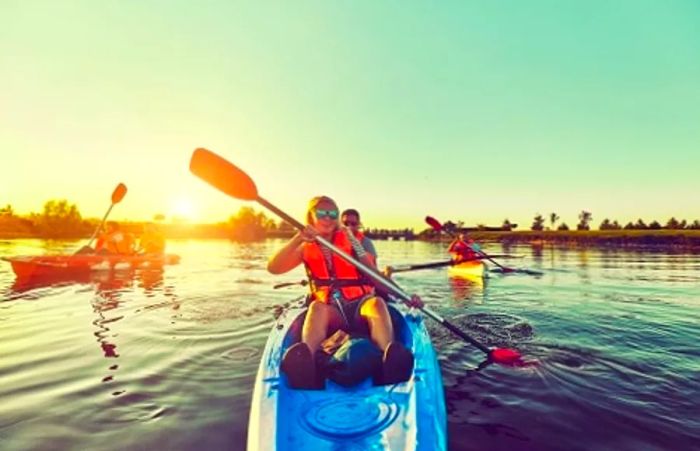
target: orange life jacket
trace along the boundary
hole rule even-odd
[[[457,239],[449,246],[448,252],[452,255],[455,260],[463,261],[468,260],[474,260],[478,258],[478,256],[470,246],[475,243],[472,239],[462,240]]]
[[[349,301],[373,293],[374,288],[370,281],[364,276],[352,265],[328,250],[328,254],[331,255],[331,268],[329,269],[320,244],[314,242],[310,243],[304,243],[302,251],[302,258],[309,277],[312,296],[315,300],[330,304],[332,291],[338,290],[344,300]],[[358,258],[345,232],[338,230],[333,235],[332,244],[354,258]],[[362,232],[358,232],[353,235],[361,242],[363,238]],[[368,260],[374,265],[374,258],[371,254],[367,253]]]
[[[132,234],[118,230],[101,236],[96,245],[96,250],[105,249],[108,253],[115,254],[129,254],[133,253],[134,242]]]

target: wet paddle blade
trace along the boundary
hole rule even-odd
[[[239,168],[220,156],[206,149],[198,148],[193,152],[190,163],[190,171],[203,180],[226,194],[232,197],[242,200],[258,200],[258,194],[256,186],[252,179],[243,171]]]
[[[123,198],[127,192],[127,188],[123,183],[119,183],[115,189],[114,190],[111,197],[112,204],[115,204],[120,202]]]

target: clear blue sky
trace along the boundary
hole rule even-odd
[[[237,163],[256,180],[261,195],[301,219],[307,199],[321,193],[336,197],[341,207],[359,208],[368,226],[421,228],[424,215],[473,223],[500,224],[505,217],[528,228],[535,214],[556,212],[571,226],[582,208],[593,212],[595,226],[603,219],[700,219],[700,25],[700,1],[584,1],[327,2],[135,1],[116,2],[3,0],[0,11],[0,205],[12,204],[19,213],[39,211],[46,200],[61,197],[78,204],[84,216],[102,216],[113,188],[120,180],[129,186],[129,194],[114,212],[114,218],[146,219],[160,212],[190,214],[199,221],[223,220],[244,204],[229,200],[188,173],[188,159],[194,147],[208,147]]]

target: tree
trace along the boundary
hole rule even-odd
[[[510,231],[516,228],[517,226],[517,224],[513,224],[506,218],[503,222],[502,226],[501,226],[503,230],[508,231]]]
[[[552,231],[553,230],[555,229],[555,225],[556,223],[560,218],[555,212],[551,212],[553,213],[550,213],[549,218],[551,226]]]
[[[541,214],[537,214],[534,219],[533,223],[531,227],[531,230],[536,231],[542,231],[544,228],[544,224],[545,220]]]
[[[230,217],[228,222],[231,232],[231,237],[233,240],[246,242],[251,241],[261,240],[265,238],[266,231],[270,220],[262,212],[258,213],[251,207],[245,206],[240,208],[236,215]]]
[[[624,227],[625,230],[632,230],[636,228],[634,222],[633,224],[630,220]]]
[[[599,227],[599,230],[620,230],[621,228],[620,224],[615,219],[612,223],[609,219],[605,218],[602,222]]]
[[[569,226],[565,223],[561,223],[558,227],[557,230],[562,231],[567,231],[569,230]]]
[[[67,200],[64,199],[60,200],[51,200],[45,203],[42,213],[38,215],[34,214],[32,218],[35,226],[41,236],[48,238],[59,238],[76,237],[81,236],[85,229],[80,212],[75,204],[68,204]]]
[[[449,220],[443,224],[443,230],[449,234],[450,233],[456,233],[457,231],[457,224],[453,222]]]
[[[657,223],[656,219],[649,224],[648,228],[652,230],[660,230],[662,227],[658,221]]]
[[[0,209],[0,216],[7,217],[12,217],[14,216],[14,212],[12,206],[8,203],[5,207],[1,208]]]
[[[683,226],[679,221],[674,218],[676,217],[671,217],[667,222],[665,228],[668,229],[683,229],[685,226],[685,221],[683,221]]]
[[[649,228],[640,217],[635,224],[634,228],[640,230],[644,230]]]
[[[697,220],[696,218],[692,224],[688,225],[688,229],[696,230],[700,230],[700,220]]]
[[[590,230],[590,226],[589,224],[592,219],[592,213],[587,211],[583,210],[582,210],[578,217],[579,217],[579,222],[577,225],[577,230]]]

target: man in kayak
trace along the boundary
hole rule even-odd
[[[158,226],[152,223],[148,223],[144,225],[143,232],[139,239],[139,252],[145,254],[163,254],[165,251],[165,238],[162,232]]]
[[[345,252],[364,262],[369,261],[374,268],[374,256],[352,245],[353,239],[361,243],[363,235],[359,232],[355,233],[339,226],[339,211],[336,203],[327,196],[317,196],[310,201],[306,217],[307,227],[295,236],[268,261],[268,271],[273,274],[281,274],[290,271],[303,263],[310,279],[311,300],[302,330],[301,342],[292,345],[285,354],[281,369],[286,373],[292,387],[311,389],[321,387],[315,367],[315,357],[322,341],[335,330],[342,329],[352,334],[368,327],[371,340],[383,353],[381,373],[378,378],[383,385],[408,380],[413,370],[413,355],[400,342],[395,341],[392,321],[385,301],[376,295],[372,282],[352,265],[315,241],[317,235],[329,241]],[[423,305],[419,297],[415,295],[412,300],[413,306],[419,307]]]
[[[98,239],[96,243],[95,252],[105,254],[125,254],[129,255],[134,253],[134,237],[129,233],[122,231],[118,223],[114,221],[108,221],[106,230]]]
[[[341,215],[341,223],[349,229],[355,234],[359,233],[362,225],[360,221],[360,213],[355,209],[345,209]],[[362,246],[367,252],[373,256],[376,264],[377,257],[377,253],[372,241],[367,236],[363,234],[363,238],[361,242]]]
[[[460,233],[452,242],[447,250],[451,255],[454,262],[457,263],[476,260],[480,257],[475,250],[478,250],[478,244],[473,240],[467,237],[466,233]]]

